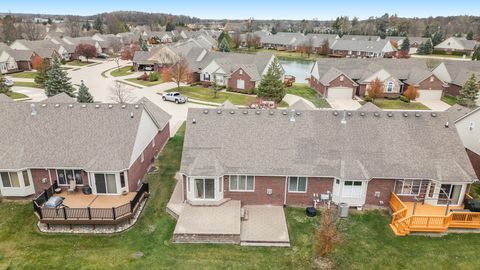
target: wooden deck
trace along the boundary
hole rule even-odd
[[[63,204],[70,208],[84,208],[88,207],[93,208],[107,208],[118,207],[125,204],[130,202],[135,196],[136,192],[130,192],[125,195],[86,195],[79,191],[74,193],[70,193],[63,191],[59,194],[54,195],[56,196],[65,197]]]
[[[396,194],[392,193],[389,205],[392,210],[392,220],[390,226],[397,236],[404,236],[413,232],[436,233],[442,233],[447,232],[450,228],[473,229],[480,229],[480,213],[476,212],[455,212],[449,211],[446,215],[446,206],[433,206],[425,204],[417,203],[417,207],[415,213],[413,213],[413,203],[402,202]],[[460,209],[464,207],[450,207],[450,209]]]

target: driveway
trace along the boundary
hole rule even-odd
[[[331,99],[327,98],[328,103],[330,104],[333,109],[340,110],[356,110],[360,108],[362,106],[361,105],[358,101],[351,99]]]
[[[43,89],[26,87],[17,86],[13,86],[12,89],[13,92],[15,92],[23,94],[27,96],[32,100],[29,101],[37,102],[41,101],[47,98]]]
[[[418,99],[417,101],[423,104],[429,108],[433,111],[444,111],[451,107],[450,105],[440,100],[424,100]]]

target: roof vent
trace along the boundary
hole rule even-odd
[[[346,118],[346,113],[347,115],[346,111],[344,111],[342,121],[341,119],[341,124],[346,124],[347,123]]]
[[[419,113],[415,113],[415,117],[417,117],[417,118],[421,116],[421,114]]]
[[[196,124],[196,119],[194,117],[192,120],[193,125],[194,124]]]
[[[298,116],[302,115],[301,114],[301,112],[297,111],[295,114]]]
[[[387,114],[388,117],[393,117],[393,113],[390,112],[388,113]]]
[[[86,108],[87,107],[86,104],[82,104],[81,107],[82,108]]]
[[[31,105],[31,116],[36,116],[37,114],[37,112],[35,104],[31,104],[30,107]]]
[[[223,112],[221,110],[217,110],[217,114],[221,114]]]
[[[361,111],[360,116],[364,117],[366,115],[365,112],[362,112]]]
[[[449,123],[448,120],[445,124],[445,128],[449,128]]]
[[[375,117],[379,117],[380,115],[380,113],[376,112],[374,114]]]
[[[95,104],[95,108],[98,108],[96,109],[100,108],[100,106],[98,103],[96,106]]]
[[[248,111],[246,110],[244,110],[243,113],[243,114],[247,115],[245,114],[248,114]]]
[[[113,106],[114,105],[110,104],[108,106],[109,109],[113,108]]]
[[[60,106],[60,104],[55,104],[55,108],[61,107]]]
[[[435,113],[431,113],[432,118],[433,117],[437,117],[437,114]]]
[[[46,107],[48,105],[44,103],[43,105],[42,103],[42,107]]]
[[[134,118],[134,113],[132,112],[134,111],[130,112],[130,118]]]
[[[208,109],[205,109],[203,112],[204,114],[208,114],[209,113]]]
[[[404,112],[403,115],[404,117],[408,117],[409,116],[408,113]]]
[[[124,109],[126,108],[126,105],[124,104],[122,104],[121,108]]]
[[[68,108],[69,106],[69,108],[73,108],[73,104],[69,104]]]
[[[270,115],[274,115],[274,111],[272,110],[270,110],[269,113]]]
[[[334,116],[338,116],[339,113],[336,111],[334,111],[333,114]]]
[[[134,108],[137,109],[139,108],[139,105],[137,104],[135,104]]]
[[[260,115],[261,112],[258,110],[256,112],[257,115]]]
[[[235,114],[235,112],[233,109],[231,112],[230,110],[230,114],[233,114],[231,115]]]
[[[287,111],[284,110],[282,113],[283,115],[287,115],[288,114]]]

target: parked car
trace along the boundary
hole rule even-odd
[[[104,59],[108,58],[108,55],[105,53],[98,53],[97,56],[97,58]]]
[[[166,101],[171,101],[177,103],[175,104],[183,103],[187,102],[188,98],[182,95],[178,92],[171,92],[169,93],[164,93],[162,97],[163,100]]]
[[[144,69],[146,71],[153,71],[153,67],[151,66],[145,66]]]
[[[9,87],[12,87],[14,84],[13,80],[9,79],[10,78],[5,78],[5,82],[4,80],[5,84]]]

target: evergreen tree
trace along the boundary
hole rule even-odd
[[[285,90],[282,80],[281,82],[282,74],[282,70],[280,64],[276,58],[272,63],[268,69],[267,73],[262,79],[258,87],[257,96],[260,98],[268,100],[272,100],[278,103],[284,98],[285,94]]]
[[[102,20],[99,15],[95,21],[93,28],[99,32],[99,33],[103,34],[103,24]]]
[[[457,101],[458,99],[459,103],[468,107],[471,108],[475,107],[477,98],[478,98],[480,88],[479,90],[478,82],[474,73],[471,76],[466,82],[460,91],[459,95],[457,97]]]
[[[468,40],[473,40],[473,36],[474,34],[472,30],[471,30],[467,33],[466,38]]]
[[[431,40],[429,39],[428,39],[425,44],[425,54],[432,54],[433,52],[433,45]]]
[[[74,96],[74,89],[71,83],[66,71],[62,70],[60,60],[56,59],[53,62],[53,63],[47,73],[47,78],[45,82],[45,91],[47,96],[50,97],[58,94],[63,92],[72,97]]]
[[[89,91],[89,89],[84,83],[82,79],[77,95],[77,101],[80,103],[91,103],[93,102],[93,98]]]
[[[222,32],[219,36],[217,40],[217,41],[219,45],[223,42],[223,39],[226,39],[229,48],[234,48],[235,46],[235,45],[232,38],[231,37],[227,32]]]
[[[175,24],[171,22],[167,22],[166,27],[166,31],[169,32],[175,30]]]
[[[272,26],[271,30],[271,34],[277,34],[278,31],[277,30],[275,26]]]
[[[472,56],[472,60],[480,60],[480,45],[478,46],[477,46]]]
[[[408,38],[409,37],[405,37],[405,38],[402,43],[400,47],[401,52],[402,51],[407,51],[407,53],[410,49],[410,42]]]
[[[146,42],[142,37],[140,34],[139,39],[139,46],[141,51],[148,51],[148,47]]]
[[[433,46],[435,46],[439,44],[444,40],[443,37],[443,33],[441,32],[436,32],[436,33],[432,35],[432,42]]]
[[[230,52],[230,49],[227,39],[224,37],[221,41],[219,45],[219,50],[222,52]]]
[[[5,82],[5,78],[3,77],[4,76],[0,77],[0,94],[3,94],[8,95],[10,91],[9,87],[7,86]]]
[[[423,35],[423,37],[430,38],[432,37],[431,30],[430,32],[430,27],[428,24],[425,28]]]
[[[48,77],[48,72],[50,68],[50,65],[48,60],[44,59],[37,69],[37,73],[34,79],[34,82],[42,87],[45,87],[45,83]]]

